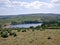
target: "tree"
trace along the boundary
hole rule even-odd
[[[34,31],[35,28],[32,26],[29,27],[33,30],[31,31]]]
[[[34,28],[38,30],[42,27],[38,25],[39,26],[37,26]]]
[[[32,26],[29,27],[32,29],[34,29],[34,27]]]
[[[41,26],[41,28],[45,30],[48,26],[47,24],[43,23]]]

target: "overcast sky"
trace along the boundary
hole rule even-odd
[[[0,15],[10,15],[23,14],[36,13],[59,13],[60,15],[60,0],[0,0]]]

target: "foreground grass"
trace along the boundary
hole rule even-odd
[[[38,30],[32,31],[31,30],[24,32],[19,31],[21,32],[19,32],[16,30],[12,31],[15,32],[16,32],[17,36],[16,37],[10,36],[8,38],[4,38],[0,37],[0,45],[60,45],[60,29],[47,29],[43,31]],[[50,38],[49,39],[49,37],[50,37]]]

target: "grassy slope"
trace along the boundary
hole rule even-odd
[[[2,19],[0,19],[0,22],[1,24],[10,23],[13,21],[16,22],[14,21],[22,23],[24,21],[33,21],[38,20],[36,21],[41,21],[41,16],[15,16],[17,17],[13,17]]]
[[[6,39],[4,39],[0,37],[0,45],[60,45],[60,29],[53,29],[49,30],[51,29],[47,29],[44,31],[35,30],[34,32],[30,30],[31,31],[24,32],[20,32],[14,31],[17,33],[17,37],[15,37],[11,36]],[[51,37],[51,39],[48,39],[46,38]]]
[[[15,16],[7,18],[6,18],[1,19],[0,17],[0,24],[11,23],[13,21],[21,23],[25,21],[41,21],[39,22],[44,21],[55,21],[53,20],[57,21],[55,20],[59,21],[60,20],[60,16],[56,16],[52,15],[53,16],[49,16],[43,15],[45,16],[39,15],[27,15],[23,16]]]

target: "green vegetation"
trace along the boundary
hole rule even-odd
[[[0,24],[2,25],[6,25],[15,24],[19,24],[26,23],[29,22],[27,23],[32,22],[47,22],[56,21],[60,21],[60,16],[59,15],[57,16],[51,15],[53,16],[47,16],[45,15],[41,16],[43,15],[39,15],[35,14],[37,15],[27,15],[23,16],[25,15],[19,16],[14,16],[7,18],[9,17],[4,18],[0,18]]]
[[[23,29],[22,32],[26,32],[26,29]]]
[[[13,33],[11,29],[2,29],[1,27],[0,32],[0,36],[4,38],[6,38],[10,35],[11,36],[15,36],[13,37],[17,36],[15,32],[14,31]]]
[[[2,26],[3,25],[0,25],[0,29]]]
[[[8,32],[6,31],[4,32],[2,32],[1,37],[6,38],[8,37]]]
[[[45,28],[49,28],[52,29],[50,28],[55,29],[60,29],[60,22],[56,22],[52,21],[54,22],[46,22],[42,24],[42,26],[45,30]]]
[[[30,30],[31,28],[32,31],[37,30],[41,30],[41,27],[43,31],[44,29],[40,26],[35,27],[31,26],[30,28],[3,28],[5,29],[1,28],[0,29],[0,36],[4,38],[7,38],[8,36],[12,36],[16,37],[17,36],[15,32],[12,31],[17,30],[17,32],[26,32]]]
[[[0,45],[60,45],[60,16],[59,15],[57,16],[58,15],[54,16],[55,15],[51,16],[37,15],[38,14],[34,15],[33,14],[31,15],[27,15],[23,16],[25,15],[21,16],[10,16],[12,17],[8,16],[6,18],[4,17],[5,18],[0,18]],[[5,28],[5,26],[12,24],[12,25],[19,24],[32,23],[39,23],[42,22],[42,24],[40,27],[39,25],[35,27],[32,26],[28,28]]]
[[[1,29],[2,25],[0,25],[0,36],[4,38],[7,38],[9,35],[12,36],[16,37],[17,36],[15,32],[11,32],[14,30],[17,30],[17,32],[27,32],[28,30],[32,30],[33,31],[38,30],[43,31],[47,29],[60,29],[60,22],[56,22],[55,20],[55,22],[53,21],[51,22],[44,22],[40,27],[39,25],[35,27],[31,26],[30,28],[9,28],[11,29],[7,28],[2,28]],[[15,23],[16,24],[14,21],[13,25]],[[50,39],[50,37],[47,38]]]

